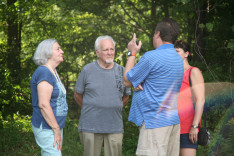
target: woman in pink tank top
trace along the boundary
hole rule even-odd
[[[174,46],[179,55],[182,57],[184,65],[184,73],[183,80],[178,98],[178,110],[180,121],[181,128],[180,137],[180,156],[185,156],[189,155],[192,156],[196,156],[196,150],[198,146],[197,140],[198,136],[198,127],[202,116],[204,104],[205,102],[205,93],[204,80],[201,72],[198,68],[190,66],[188,62],[189,61],[191,60],[191,55],[190,48],[188,44],[182,40],[179,40],[175,42]],[[191,83],[191,87],[190,89],[189,76],[190,75]],[[194,102],[195,106],[193,104],[193,100],[194,98],[195,104]],[[193,98],[192,97],[193,94]]]

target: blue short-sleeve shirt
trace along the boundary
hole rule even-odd
[[[178,115],[177,104],[178,93],[180,89],[183,77],[183,61],[182,59],[175,50],[173,44],[163,44],[155,50],[149,51],[145,53],[139,61],[126,75],[128,79],[132,84],[135,88],[142,83],[143,90],[138,91],[133,93],[133,97],[130,111],[129,120],[135,123],[136,125],[141,126],[144,120],[147,129],[164,127],[180,123]]]
[[[41,113],[38,102],[38,97],[37,86],[40,82],[45,81],[46,81],[53,86],[53,89],[50,101],[50,105],[52,109],[57,122],[61,129],[65,127],[65,122],[67,114],[68,108],[68,106],[66,100],[66,93],[63,92],[60,85],[57,81],[55,77],[46,66],[39,66],[36,70],[32,76],[30,84],[31,90],[32,99],[33,113],[31,121],[34,126],[38,128],[39,128],[42,123],[42,129],[51,129],[51,128],[47,123]]]

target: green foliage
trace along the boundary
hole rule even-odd
[[[234,39],[231,39],[230,42],[228,42],[227,48],[231,49],[233,52],[234,48]]]
[[[0,152],[2,156],[12,155],[23,156],[40,155],[40,149],[35,140],[34,137],[31,127],[31,117],[26,115],[26,116],[21,115],[17,113],[18,114],[13,114],[13,117],[9,116],[4,121],[0,111],[0,124],[1,122],[2,126],[0,129],[1,138],[0,141]],[[73,120],[67,119],[66,121],[66,125],[64,129],[64,134],[63,147],[62,152],[66,155],[75,155],[82,156],[83,150],[79,140],[78,125],[78,120]]]
[[[80,142],[78,130],[78,120],[72,120],[68,119],[67,118],[65,127],[63,131],[64,132],[63,137],[64,138],[63,142],[63,146],[62,151],[63,155],[69,155],[74,156],[72,155],[82,156],[83,154],[83,150],[82,146]]]
[[[11,6],[7,6],[7,0],[2,0],[0,4],[0,109],[1,115],[0,130],[3,135],[3,139],[1,139],[1,146],[5,140],[5,145],[0,147],[4,154],[9,154],[5,151],[17,151],[17,155],[23,155],[26,153],[31,153],[28,155],[40,154],[40,150],[33,139],[33,135],[31,131],[27,131],[29,118],[25,115],[31,116],[32,110],[31,106],[30,87],[29,85],[31,76],[37,67],[32,61],[32,57],[38,44],[43,40],[49,38],[53,38],[57,39],[65,53],[64,56],[64,62],[58,66],[58,72],[68,92],[67,97],[69,108],[69,119],[65,128],[64,152],[73,155],[72,151],[79,152],[81,148],[79,141],[75,142],[79,137],[76,130],[78,121],[74,120],[79,118],[80,110],[74,102],[73,97],[75,82],[81,70],[84,65],[95,60],[96,56],[94,48],[94,41],[100,35],[111,35],[117,43],[115,61],[124,66],[126,63],[127,44],[131,38],[133,33],[137,33],[137,38],[143,42],[141,51],[138,55],[137,60],[147,51],[153,49],[152,43],[152,39],[156,24],[162,19],[166,17],[170,17],[176,19],[181,27],[181,36],[178,38],[186,40],[191,45],[194,58],[191,64],[198,67],[202,70],[205,82],[209,82],[228,81],[232,83],[234,79],[233,70],[233,59],[234,41],[233,36],[234,32],[233,17],[234,11],[232,1],[226,0],[219,1],[215,0],[211,1],[202,0],[198,1],[192,0],[150,0],[146,1],[132,0],[102,0],[98,1],[90,0],[50,0],[46,1],[34,0],[18,0]],[[208,125],[212,132],[217,130],[216,124],[219,120],[224,118],[227,111],[233,102],[228,94],[231,91],[214,96],[207,97]],[[15,17],[19,30],[15,36],[20,37],[20,63],[16,61],[11,62],[17,69],[18,77],[11,76],[12,70],[8,66],[7,56],[11,56],[13,60],[18,60],[17,56],[10,53],[8,49],[15,49],[8,42],[9,17]],[[135,151],[138,137],[138,128],[133,124],[127,121],[130,105],[127,105],[123,113],[125,130],[123,146],[123,155],[135,155]],[[230,133],[228,137],[218,134],[214,140],[219,140],[226,144],[222,144],[221,154],[228,153],[231,149],[229,145],[233,138],[233,134]],[[217,144],[212,142],[212,146],[204,147],[199,147],[198,155],[207,154],[208,149],[214,148]],[[16,83],[12,83],[18,78],[21,80]],[[233,130],[233,126],[228,125],[230,130]],[[13,7],[17,12],[11,12]],[[12,136],[13,139],[6,140]],[[15,155],[13,152],[9,155]]]
[[[222,120],[225,116],[227,112],[227,110],[229,110],[233,104],[233,100],[232,98],[234,95],[232,91],[230,90],[233,88],[227,88],[220,91],[219,91],[207,96],[206,99],[205,107],[207,114],[208,127],[213,131],[217,128],[217,122],[213,122],[213,121],[217,121],[218,119],[222,121]]]
[[[1,77],[0,88],[0,111],[1,111],[3,116],[5,117],[9,114],[12,114],[17,112],[17,111],[23,114],[28,115],[26,114],[31,114],[31,106],[30,89],[28,86],[28,82],[23,82],[22,81],[22,86],[24,86],[24,88],[19,85],[16,85],[11,83],[12,79],[13,78],[9,76],[9,73],[7,69],[1,68],[1,72],[0,77]],[[24,85],[23,85],[24,83],[26,84]]]
[[[231,156],[233,155],[233,149],[232,149],[234,146],[234,118],[232,117],[224,127],[222,131],[223,137],[222,141],[220,141],[220,146],[221,148],[220,155],[224,155]]]
[[[123,156],[134,156],[136,151],[138,141],[139,131],[139,127],[137,126],[133,123],[128,121],[128,117],[130,109],[131,103],[131,97],[133,96],[130,96],[130,99],[128,103],[125,107],[123,111],[123,119],[124,129],[123,146]]]
[[[187,0],[176,0],[177,3],[187,3],[189,1]]]
[[[231,105],[226,111],[226,112],[218,123],[215,124],[217,125],[213,135],[212,136],[212,142],[209,149],[209,154],[212,155],[226,155],[231,156],[233,152],[232,147],[233,149],[234,143],[234,136],[233,132],[234,128],[234,115],[233,113],[234,109],[234,105]]]
[[[207,30],[211,32],[213,29],[213,24],[211,23],[206,23],[206,28],[209,29]]]
[[[0,128],[1,139],[0,140],[0,151],[1,155],[5,156],[10,155],[33,155],[39,152],[40,151],[35,142],[34,139],[31,128],[31,123],[30,121],[31,117],[26,115],[26,116],[21,115],[17,113],[18,114],[13,114],[13,117],[9,116],[8,116],[6,120],[4,120],[0,112],[0,121],[3,127]]]
[[[201,29],[205,28],[205,25],[204,24],[200,24],[199,26]]]

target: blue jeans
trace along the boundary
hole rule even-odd
[[[32,129],[35,137],[35,139],[38,145],[40,146],[41,150],[41,155],[44,156],[62,156],[62,155],[61,151],[57,149],[57,143],[54,148],[53,146],[54,140],[54,133],[52,129],[42,129],[42,125],[38,128],[32,125]],[[60,129],[61,133],[61,138],[63,141],[63,129]]]

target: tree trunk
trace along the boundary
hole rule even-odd
[[[17,0],[7,0],[7,6],[8,10],[7,19],[7,58],[7,65],[10,72],[10,77],[11,75],[13,82],[11,83],[15,84],[19,84],[20,82],[20,72],[21,66],[20,61],[21,43],[21,32],[22,22],[19,22],[18,15],[18,11],[14,4]]]

